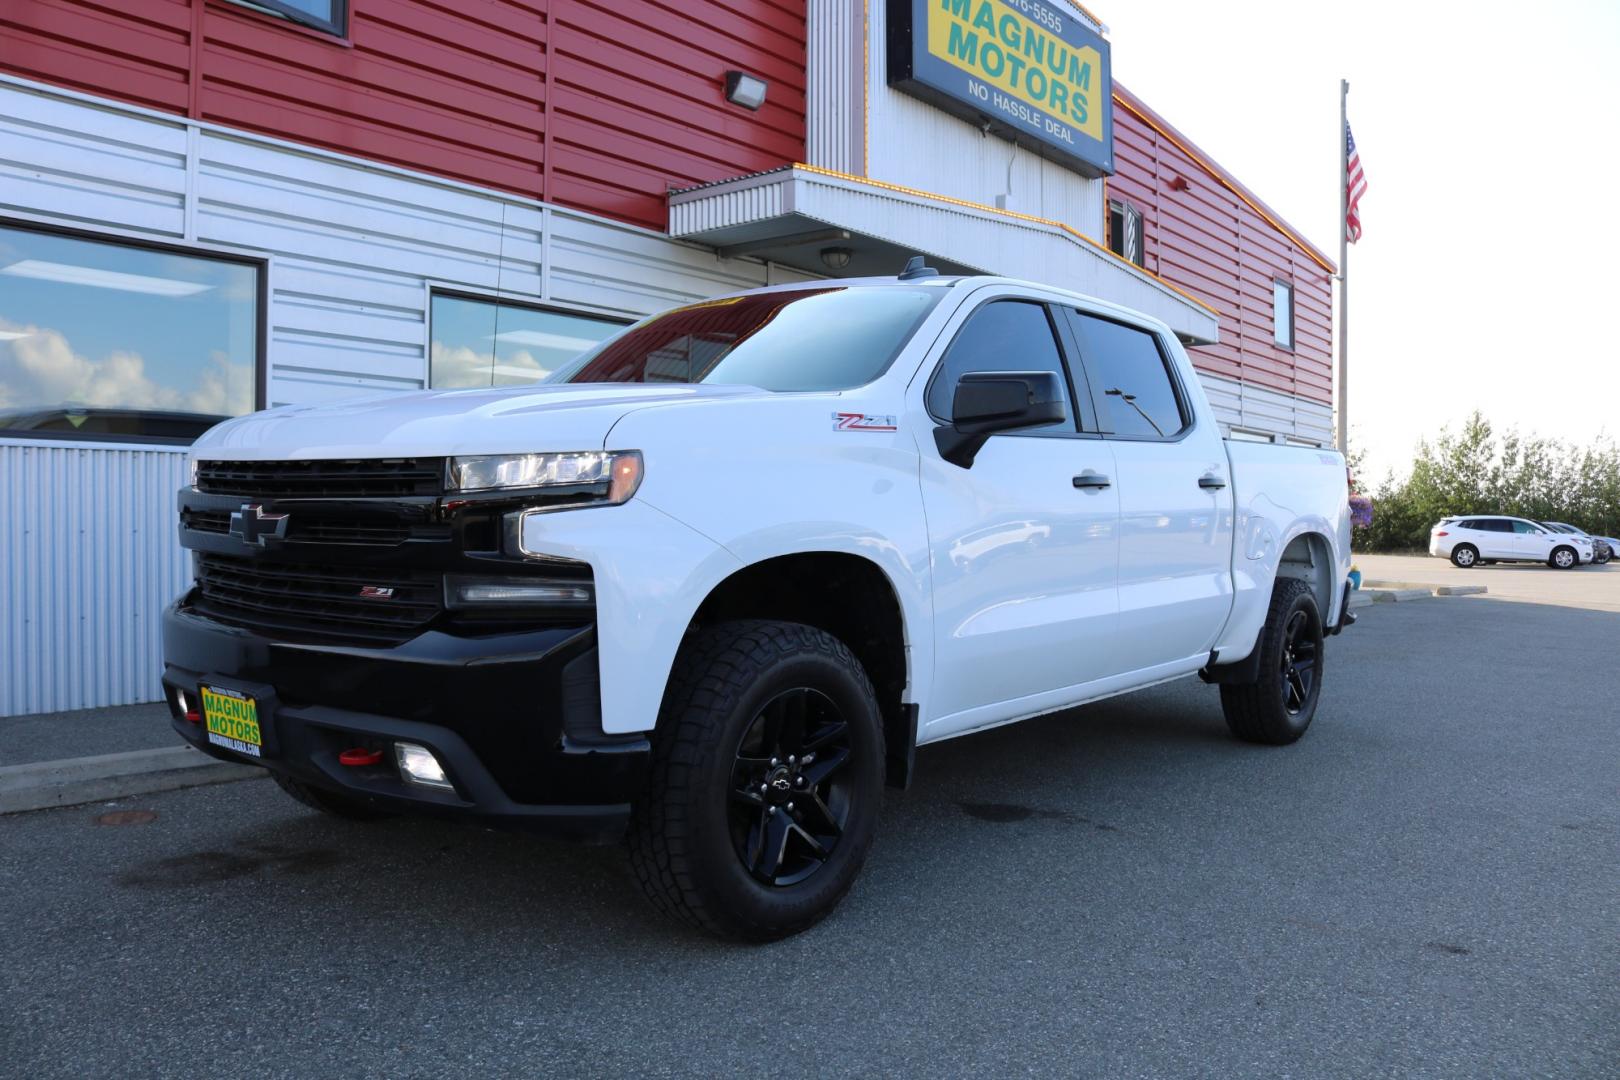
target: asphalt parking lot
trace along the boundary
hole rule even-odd
[[[1304,742],[1282,750],[1243,746],[1226,737],[1214,690],[1191,681],[920,751],[918,786],[889,800],[875,856],[842,909],[812,932],[770,947],[740,947],[700,938],[649,913],[613,848],[581,848],[428,823],[342,824],[308,812],[260,780],[0,819],[0,1074],[16,1076],[872,1075],[1319,1076],[1616,1076],[1620,1067],[1620,810],[1614,693],[1620,629],[1609,612],[1469,597],[1374,605],[1329,651],[1324,707]],[[145,823],[96,824],[111,809],[154,812]]]

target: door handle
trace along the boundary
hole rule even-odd
[[[1073,477],[1073,484],[1074,488],[1091,489],[1104,489],[1111,486],[1111,479],[1106,475],[1089,470]]]
[[[1198,483],[1201,488],[1211,490],[1217,490],[1225,488],[1227,484],[1225,480],[1215,473],[1211,472],[1200,477]]]

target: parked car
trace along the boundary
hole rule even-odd
[[[1333,451],[1225,441],[1183,346],[1162,322],[1078,295],[1004,278],[942,277],[919,265],[899,277],[773,287],[682,307],[634,325],[562,369],[551,386],[410,393],[272,410],[225,422],[194,445],[192,482],[179,491],[180,538],[195,560],[196,582],[163,616],[164,681],[176,731],[199,751],[267,768],[293,798],[350,819],[407,811],[507,826],[627,838],[632,869],[658,909],[718,934],[768,940],[810,927],[846,894],[874,840],[882,786],[909,783],[916,747],[1196,673],[1218,686],[1226,722],[1237,738],[1278,746],[1302,737],[1321,701],[1324,639],[1347,625],[1350,518],[1344,458]],[[678,368],[691,383],[649,382]]]
[[[1558,532],[1591,538],[1594,544],[1594,563],[1605,564],[1612,558],[1616,551],[1620,551],[1620,540],[1601,536],[1594,536],[1575,526],[1559,522],[1540,522],[1546,527]]]
[[[1482,562],[1537,562],[1564,569],[1592,562],[1596,554],[1592,538],[1553,530],[1527,519],[1496,515],[1446,517],[1431,530],[1429,551],[1432,556],[1449,557],[1457,567],[1470,568]]]

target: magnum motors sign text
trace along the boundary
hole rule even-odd
[[[1110,44],[1078,19],[1072,7],[1044,0],[889,0],[888,47],[889,81],[898,88],[972,121],[988,120],[996,133],[1039,148],[1044,152],[1092,176],[1113,172]]]

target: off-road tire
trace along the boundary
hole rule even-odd
[[[302,804],[323,813],[353,821],[372,821],[384,819],[395,815],[366,800],[328,791],[309,785],[280,773],[272,773],[273,780],[283,791]]]
[[[1450,557],[1454,565],[1464,569],[1471,568],[1479,563],[1479,551],[1471,544],[1460,544],[1454,547]]]
[[[739,619],[705,629],[688,639],[677,657],[654,734],[650,784],[633,808],[628,838],[630,867],[656,910],[716,935],[750,941],[775,940],[803,931],[828,914],[850,889],[872,843],[884,784],[884,743],[881,715],[866,671],[844,643],[826,632],[798,623]],[[848,725],[848,815],[840,838],[818,870],[797,884],[767,885],[748,871],[734,844],[727,810],[733,797],[733,770],[742,741],[766,703],[804,686],[830,697]]]
[[[1252,683],[1220,685],[1222,709],[1231,733],[1241,740],[1268,745],[1285,745],[1297,741],[1310,725],[1320,698],[1324,637],[1322,616],[1308,583],[1298,579],[1282,579],[1275,584],[1268,614],[1255,647],[1259,650],[1259,677]],[[1298,711],[1290,711],[1285,661],[1288,626],[1298,612],[1305,613],[1308,639],[1314,650],[1315,665],[1307,696]]]
[[[1573,547],[1566,546],[1558,546],[1549,556],[1548,565],[1556,569],[1573,569],[1579,566],[1579,556]],[[1560,556],[1567,557],[1567,562],[1560,563]]]

